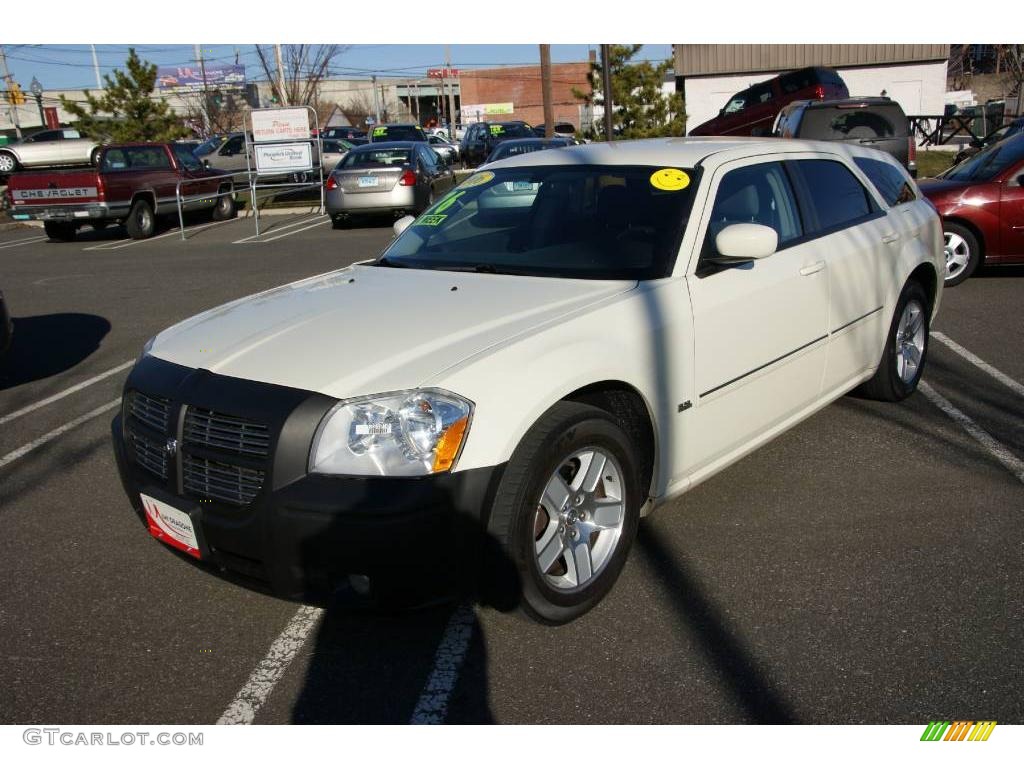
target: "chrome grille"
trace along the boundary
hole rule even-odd
[[[245,505],[251,502],[262,487],[264,476],[264,471],[206,459],[186,453],[183,457],[183,486],[185,490],[202,498],[208,498],[238,505]]]
[[[167,432],[169,413],[169,401],[164,398],[150,396],[138,391],[132,391],[129,396],[128,409],[131,416],[139,422],[163,434]]]
[[[248,420],[201,408],[190,406],[186,413],[184,428],[184,443],[251,456],[266,457],[269,452],[269,431],[267,426]]]
[[[134,451],[136,463],[162,479],[167,479],[167,454],[164,446],[146,438],[133,431],[129,431],[129,439]]]

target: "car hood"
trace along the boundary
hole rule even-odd
[[[314,391],[340,398],[411,388],[429,382],[433,376],[490,347],[635,288],[636,281],[575,280],[354,265],[349,268],[300,281],[218,307],[177,324],[156,336],[149,353],[170,362],[230,376]]]
[[[976,182],[941,179],[921,180],[918,185],[923,194],[930,199],[940,198],[945,199],[959,197],[963,192],[976,184]]]

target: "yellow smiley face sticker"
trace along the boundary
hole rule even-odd
[[[664,191],[678,191],[684,189],[689,185],[690,181],[688,174],[681,170],[673,168],[663,168],[653,173],[650,178],[650,184],[657,189]]]
[[[459,185],[460,189],[472,188],[490,182],[494,177],[493,172],[488,171],[484,171],[475,174]]]

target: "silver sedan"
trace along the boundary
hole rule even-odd
[[[95,164],[100,148],[97,142],[80,135],[78,131],[71,129],[54,129],[40,132],[21,141],[0,148],[0,174],[10,174],[22,168],[56,166],[66,166]]]
[[[354,214],[390,214],[396,217],[424,210],[454,185],[454,174],[445,164],[438,162],[438,157],[425,142],[378,142],[351,149],[331,174],[326,183],[326,209],[336,226],[341,226]]]

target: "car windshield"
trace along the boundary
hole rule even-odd
[[[383,168],[401,166],[410,163],[411,150],[386,148],[384,149],[360,149],[349,152],[341,162],[340,167],[345,168]]]
[[[972,157],[940,175],[939,178],[956,181],[988,181],[996,177],[1006,169],[1024,159],[1024,135],[1019,135],[987,148]]]
[[[692,204],[694,171],[675,168],[636,166],[547,165],[479,171],[441,199],[410,225],[385,252],[379,262],[380,266],[487,272],[590,279],[651,279],[670,275]]]
[[[211,138],[198,145],[192,152],[197,156],[201,156],[209,154],[219,147],[222,141],[222,138]]]
[[[425,140],[425,136],[420,129],[414,126],[378,126],[373,129],[372,134],[372,141],[376,142],[381,141],[421,141]]]
[[[520,138],[529,138],[535,135],[531,127],[522,123],[502,124],[498,123],[489,125],[490,134],[494,137],[499,137],[503,139]]]

